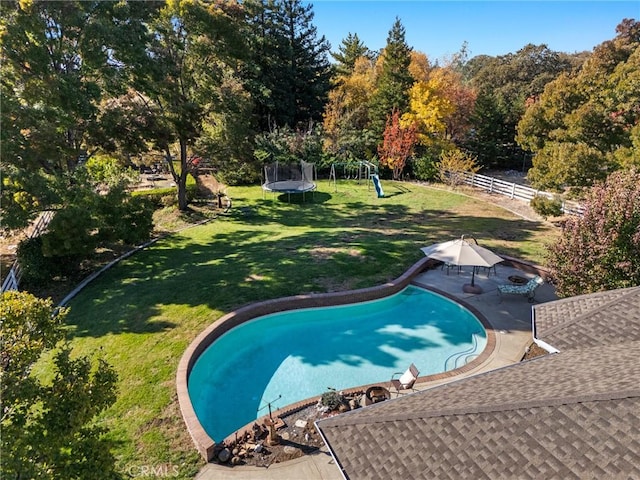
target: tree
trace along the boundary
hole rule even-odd
[[[298,163],[302,160],[311,163],[319,163],[321,159],[322,149],[322,140],[318,130],[314,126],[311,121],[306,129],[300,128],[294,130],[287,126],[279,128],[274,128],[272,131],[261,134],[256,137],[256,149],[253,154],[260,160],[262,165],[272,162],[289,163]]]
[[[376,90],[371,100],[370,115],[370,128],[376,137],[381,137],[386,125],[388,117],[396,110],[402,115],[407,111],[409,104],[409,91],[414,81],[409,70],[411,62],[411,49],[405,41],[405,30],[399,18],[396,19],[388,35],[386,45],[378,60],[381,66],[376,85]]]
[[[163,152],[178,191],[178,209],[185,210],[188,204],[186,185],[186,179],[192,168],[192,161],[200,155],[192,149],[202,135],[206,124],[218,112],[225,111],[225,100],[220,86],[240,68],[239,60],[244,55],[245,47],[240,27],[244,15],[242,6],[234,2],[207,3],[198,1],[183,0],[167,2],[149,25],[150,34],[144,57],[131,67],[132,83],[144,113],[154,127],[149,131],[141,132],[159,151]]]
[[[446,126],[445,119],[453,113],[455,107],[445,95],[443,82],[444,78],[440,75],[432,75],[428,81],[417,82],[411,87],[410,95],[409,111],[402,116],[403,123],[416,125],[418,129],[418,137],[421,144],[425,146],[429,146],[435,143],[440,143],[444,141],[446,137]]]
[[[3,478],[101,479],[116,478],[115,458],[111,452],[111,443],[105,437],[106,429],[94,423],[98,414],[115,402],[117,375],[102,357],[93,365],[87,356],[71,358],[70,346],[65,345],[55,354],[53,362],[54,372],[52,381],[45,383],[32,374],[33,367],[43,353],[53,348],[64,337],[63,322],[66,310],[61,308],[55,316],[51,301],[37,298],[27,293],[13,291],[2,294],[0,306],[2,352],[0,358],[1,389],[3,406],[1,421],[2,431],[2,455],[1,470]]]
[[[386,166],[392,169],[394,180],[400,180],[407,160],[411,154],[416,141],[416,129],[414,125],[401,126],[400,115],[398,111],[394,111],[387,122],[384,134],[383,142],[378,150],[381,165]]]
[[[472,117],[472,127],[476,135],[464,146],[476,154],[481,165],[494,168],[519,168],[528,156],[516,142],[516,126],[525,111],[527,102],[541,94],[546,84],[557,77],[560,73],[570,71],[574,66],[567,58],[551,50],[545,45],[534,45],[528,44],[516,53],[497,57],[480,56],[470,60],[465,66],[465,73],[470,76],[472,85],[477,93],[477,108]],[[486,123],[486,118],[493,120],[490,126]]]
[[[422,148],[422,152],[433,158],[437,158],[443,150],[451,149],[456,145],[461,145],[468,135],[469,129],[469,116],[475,102],[475,95],[472,89],[462,84],[461,75],[447,66],[432,69],[425,80],[416,81],[410,89],[410,98],[409,111],[402,116],[403,125],[414,124],[418,132],[418,140]]]
[[[372,139],[368,133],[369,115],[368,105],[375,88],[375,74],[373,61],[366,57],[359,57],[355,62],[353,71],[348,74],[340,75],[336,78],[334,88],[330,91],[323,118],[324,135],[325,137],[324,150],[341,161],[346,162],[357,159],[370,158],[375,151],[377,140]]]
[[[555,282],[558,295],[563,297],[583,294],[612,289],[635,286],[640,284],[640,174],[637,169],[612,173],[604,182],[598,183],[590,189],[584,204],[584,214],[579,217],[569,217],[563,226],[563,233],[558,242],[548,248],[548,262]]]
[[[356,61],[362,57],[373,59],[373,54],[359,38],[357,34],[348,33],[347,37],[342,40],[342,44],[338,48],[338,53],[331,53],[331,55],[337,63],[335,69],[338,77],[348,77],[354,70]]]
[[[420,51],[412,50],[411,53],[411,61],[409,65],[409,71],[414,82],[424,82],[428,81],[430,72],[432,71],[433,67],[431,66],[427,55]]]
[[[331,70],[328,58],[330,47],[324,36],[318,38],[317,29],[312,23],[314,14],[312,4],[303,4],[300,0],[259,0],[248,3],[249,15],[249,43],[251,51],[251,65],[249,72],[251,93],[256,102],[256,110],[260,131],[267,131],[275,125],[280,126],[288,125],[295,129],[298,123],[306,124],[309,120],[320,121],[330,86],[329,82]]]
[[[1,83],[2,107],[0,111],[2,126],[1,138],[3,181],[2,195],[3,227],[22,228],[41,211],[50,208],[63,208],[70,197],[68,193],[76,188],[78,179],[73,176],[75,168],[100,149],[98,139],[104,126],[99,114],[101,101],[121,86],[120,52],[126,58],[129,40],[140,28],[152,6],[152,2],[128,2],[76,1],[55,2],[34,1],[0,1],[0,10],[3,20],[1,29],[2,67]]]
[[[540,96],[532,100],[518,125],[518,141],[521,146],[534,154],[533,165],[529,176],[535,187],[561,190],[567,187],[585,187],[605,178],[611,172],[621,167],[629,168],[640,164],[638,141],[640,117],[640,91],[637,86],[640,81],[640,22],[624,21],[618,28],[619,36],[598,46],[579,72],[573,75],[562,75],[548,85]]]
[[[473,174],[480,170],[476,160],[472,155],[467,152],[462,151],[458,149],[452,149],[442,153],[441,158],[436,166],[440,178],[442,182],[455,188],[464,183],[466,173]]]
[[[260,164],[251,161],[252,155],[253,140],[255,136],[255,122],[251,120],[254,112],[254,103],[242,80],[235,75],[229,74],[224,77],[220,86],[220,98],[224,99],[224,108],[213,110],[205,120],[202,134],[194,146],[194,151],[206,159],[205,165],[214,169],[217,180],[228,185],[234,185],[252,183],[260,180]]]
[[[475,90],[469,85],[464,83],[461,74],[452,68],[445,68],[441,70],[446,79],[444,83],[444,95],[454,107],[453,111],[449,116],[445,117],[446,133],[446,137],[459,146],[463,145],[469,139],[472,124],[470,118],[475,107],[477,95]]]

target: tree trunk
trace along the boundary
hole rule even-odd
[[[185,140],[180,139],[180,158],[181,170],[177,180],[178,209],[181,211],[185,211],[188,206],[188,202],[186,185],[186,181],[189,168],[188,168],[187,145]]]

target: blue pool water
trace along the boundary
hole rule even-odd
[[[267,403],[271,401],[274,410],[295,402],[324,393],[329,386],[338,390],[372,383],[388,381],[395,372],[403,372],[412,362],[418,367],[421,376],[443,372],[463,365],[482,351],[486,344],[486,333],[478,319],[462,306],[430,291],[411,286],[396,294],[376,301],[339,306],[289,311],[261,317],[236,327],[216,340],[197,360],[189,376],[188,389],[193,406],[202,426],[215,441],[219,441],[259,417],[268,413]]]

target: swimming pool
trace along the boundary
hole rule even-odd
[[[268,402],[275,409],[321,394],[329,387],[340,390],[365,384],[388,381],[394,372],[404,371],[412,361],[418,367],[421,376],[444,372],[461,366],[482,352],[486,344],[486,332],[478,319],[461,305],[432,292],[413,286],[409,286],[396,294],[374,301],[337,306],[286,311],[257,318],[232,329],[209,346],[196,361],[189,375],[188,390],[193,408],[203,428],[211,438],[220,441],[235,431],[268,412]]]

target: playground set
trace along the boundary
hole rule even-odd
[[[358,181],[366,180],[367,182],[371,181],[368,185],[369,188],[372,184],[376,191],[378,198],[384,197],[384,192],[380,180],[377,166],[371,162],[365,161],[357,161],[359,162],[343,163],[333,163],[331,166],[329,179],[334,184],[334,191],[337,191],[337,168],[338,170],[341,166],[343,170],[343,178],[348,179],[354,179]]]
[[[290,195],[302,193],[304,202],[305,193],[317,190],[315,164],[303,161],[298,164],[284,164],[276,162],[264,166],[264,176],[265,180],[262,186],[263,192],[286,193],[290,202]],[[385,196],[379,177],[377,166],[369,161],[360,161],[348,163],[332,163],[330,170],[329,179],[337,193],[337,170],[342,167],[344,179],[355,179],[359,182],[366,179],[369,188],[373,184],[379,199]]]

